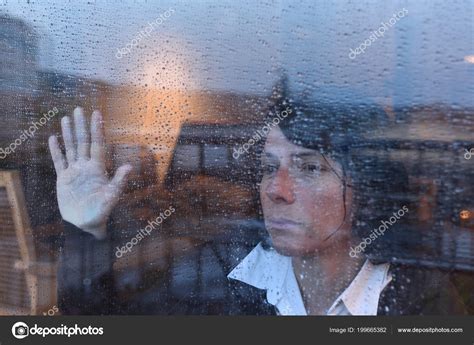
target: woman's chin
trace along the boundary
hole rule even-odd
[[[298,241],[286,239],[279,237],[275,237],[277,238],[272,238],[272,244],[274,249],[280,254],[286,256],[293,256],[295,257],[300,256],[304,256],[308,255],[310,251],[305,244]]]
[[[306,236],[302,237],[298,236],[289,236],[273,235],[275,236],[270,236],[272,245],[275,250],[280,254],[287,256],[298,257],[311,257],[316,255],[323,254],[327,251],[332,250],[329,244],[326,244],[313,238],[309,238]]]

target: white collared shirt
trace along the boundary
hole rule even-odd
[[[266,250],[259,244],[226,276],[230,279],[238,280],[255,287],[267,291],[266,297],[268,302],[276,307],[278,314],[283,315],[307,315],[302,296],[293,269],[291,257],[281,255],[274,250]],[[389,264],[374,265],[367,260],[355,278],[342,294],[338,297],[327,311],[327,315],[376,315],[380,294],[391,280],[389,272]]]

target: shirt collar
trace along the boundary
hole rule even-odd
[[[328,314],[332,314],[340,303],[343,303],[350,315],[377,315],[378,306],[380,295],[384,288],[389,284],[392,279],[388,272],[389,268],[389,263],[376,265],[367,260],[357,275],[347,288],[335,301],[328,311]]]
[[[258,244],[228,275],[227,278],[238,280],[255,287],[267,291],[267,302],[275,306],[280,315],[307,315],[302,298],[293,270],[291,263],[291,257],[281,255],[274,250],[267,250],[263,249],[262,245]]]
[[[255,287],[267,291],[267,301],[276,307],[279,313],[283,315],[306,315],[303,299],[291,263],[291,257],[281,255],[274,250],[266,250],[259,244],[228,274],[228,278],[238,280]],[[380,293],[391,280],[388,274],[389,264],[373,265],[367,260],[357,275],[346,290],[339,296],[328,310],[328,314],[333,314],[337,308],[345,307],[350,315],[376,315]]]

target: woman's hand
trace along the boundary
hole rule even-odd
[[[107,176],[105,165],[105,143],[102,117],[99,111],[94,111],[91,118],[90,133],[87,127],[87,122],[81,108],[75,108],[74,113],[74,137],[71,118],[67,116],[63,117],[61,121],[62,133],[66,154],[65,158],[60,149],[57,137],[53,135],[49,139],[49,146],[57,176],[57,193],[59,209],[63,219],[73,224],[84,231],[92,234],[98,239],[103,239],[106,235],[106,226],[107,220],[113,208],[117,203],[126,183],[127,177],[132,168],[129,164],[119,167],[112,179]]]

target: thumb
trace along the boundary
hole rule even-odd
[[[117,190],[119,192],[123,189],[126,182],[127,182],[128,176],[132,169],[132,165],[127,164],[118,168],[115,174],[110,183],[110,187]]]

